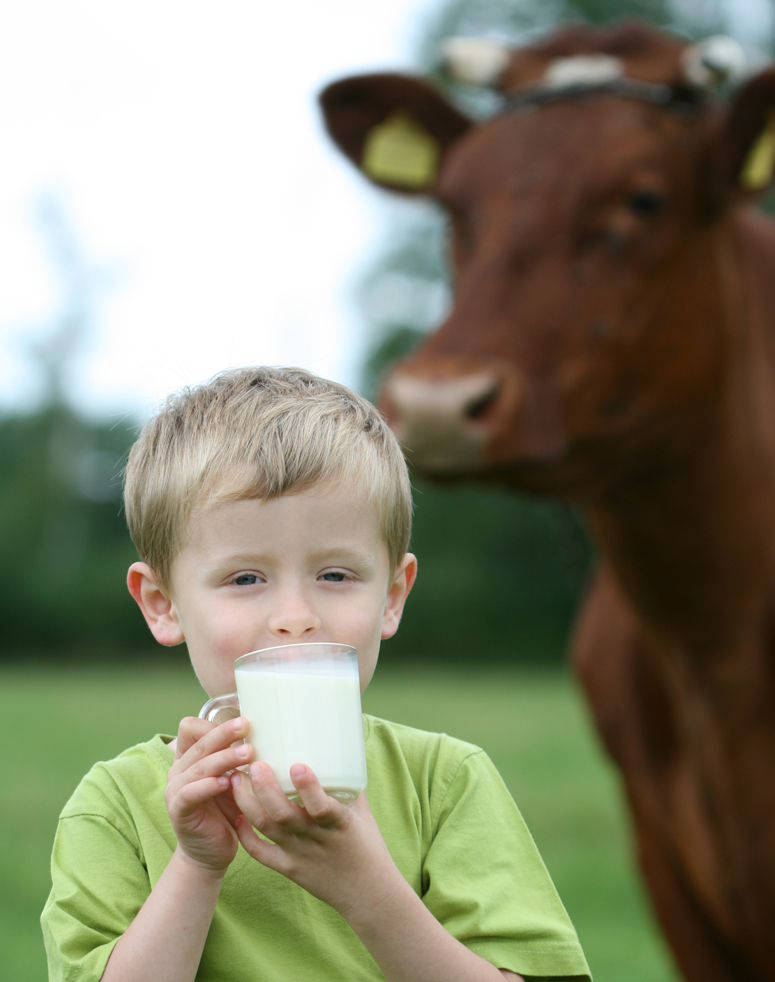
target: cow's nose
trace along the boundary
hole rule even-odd
[[[473,420],[481,419],[485,414],[488,408],[496,402],[500,389],[500,383],[498,379],[493,377],[483,377],[481,381],[477,380],[477,387],[471,386],[471,391],[466,395],[463,407],[463,412],[466,419]]]
[[[426,471],[448,471],[477,467],[482,461],[483,448],[490,435],[486,422],[487,410],[499,399],[500,379],[490,371],[449,378],[422,378],[396,371],[387,380],[381,394],[380,403],[389,421],[412,461]]]

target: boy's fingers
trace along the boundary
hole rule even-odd
[[[280,787],[269,765],[261,761],[253,763],[250,767],[250,779],[256,796],[260,801],[269,818],[280,827],[294,833],[302,833],[307,824],[307,818],[299,805],[291,801]]]
[[[191,783],[185,785],[171,795],[170,810],[176,812],[181,816],[188,814],[208,800],[222,794],[228,790],[229,784],[228,778],[221,777],[211,777]]]
[[[224,793],[218,796],[214,799],[216,804],[232,827],[236,828],[235,821],[241,813],[239,808],[236,803],[233,793],[230,790],[229,793]]]
[[[262,802],[255,793],[250,779],[244,772],[236,771],[231,777],[231,784],[235,801],[242,815],[247,818],[251,825],[271,840],[276,841],[278,837],[282,837],[283,831],[272,819],[267,812]]]
[[[176,745],[175,756],[176,760],[180,759],[191,747],[207,733],[211,730],[215,728],[216,724],[197,717],[187,717],[181,720],[178,730]]]
[[[208,777],[221,775],[249,762],[253,754],[253,747],[248,744],[239,744],[210,754],[195,761],[187,767],[181,762],[173,766],[168,777],[168,783],[175,786],[197,781]]]
[[[232,719],[223,724],[217,725],[190,716],[181,722],[176,750],[176,762],[187,768],[200,759],[218,750],[223,749],[246,736],[250,726],[243,717]],[[204,729],[198,724],[204,724]]]
[[[241,815],[236,818],[235,827],[237,836],[244,849],[256,860],[266,866],[280,872],[285,857],[280,847],[271,842],[261,838],[257,835],[249,819],[245,815]]]
[[[290,770],[291,778],[308,814],[318,826],[328,829],[344,828],[349,823],[350,817],[347,806],[336,800],[325,792],[313,771],[304,764],[294,764]]]

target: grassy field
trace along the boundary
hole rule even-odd
[[[411,725],[448,732],[486,748],[522,810],[582,940],[596,982],[677,982],[652,924],[632,868],[627,832],[614,777],[600,756],[572,682],[564,674],[487,669],[474,673],[393,668],[383,662],[363,700],[365,711]],[[47,976],[38,920],[49,886],[48,862],[57,816],[81,776],[96,759],[105,759],[159,731],[173,733],[181,716],[197,712],[205,696],[188,668],[82,669],[0,668],[0,734],[6,748],[0,785],[0,949],[3,953],[0,977],[19,982],[38,982]]]

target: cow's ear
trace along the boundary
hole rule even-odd
[[[376,74],[346,78],[330,85],[319,95],[327,129],[336,144],[370,180],[392,190],[413,194],[432,192],[444,155],[452,144],[461,137],[472,124],[471,120],[456,109],[428,84],[416,78],[395,74]]]
[[[727,201],[754,198],[769,190],[775,182],[775,69],[769,69],[752,78],[741,90],[730,109],[716,152],[716,193]]]

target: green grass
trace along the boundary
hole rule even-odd
[[[385,660],[364,697],[365,711],[414,726],[445,731],[484,747],[499,769],[523,813],[582,940],[596,982],[676,982],[652,923],[632,868],[627,832],[614,776],[599,753],[574,685],[564,674],[486,669],[473,673],[393,668]],[[2,975],[17,982],[37,982],[47,975],[38,920],[49,886],[48,862],[57,816],[79,779],[96,760],[109,758],[158,731],[174,732],[181,716],[197,712],[205,696],[187,666],[157,668],[144,663],[136,667],[55,669],[40,667],[0,669],[0,735],[6,750],[0,787],[0,949],[4,953]]]

